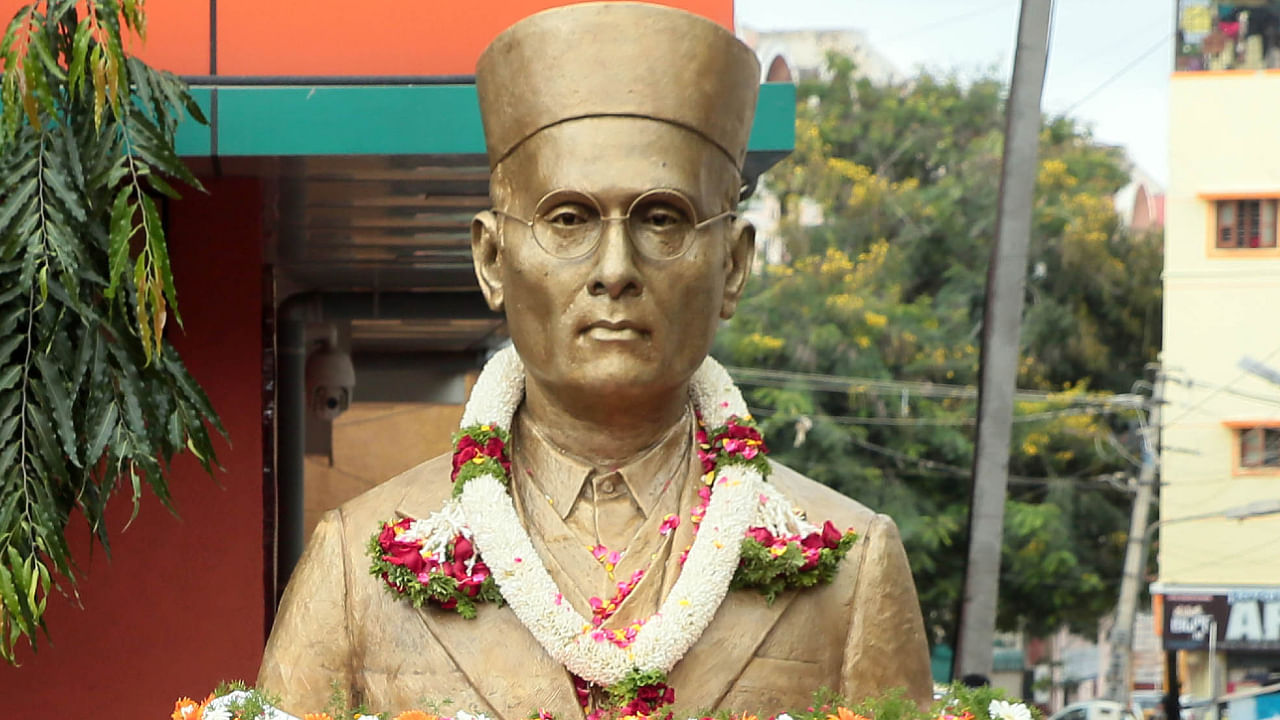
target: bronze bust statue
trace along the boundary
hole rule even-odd
[[[550,10],[527,18],[497,37],[478,62],[477,83],[492,174],[492,210],[478,213],[471,228],[476,277],[491,307],[506,314],[514,349],[502,355],[518,376],[507,443],[499,443],[510,484],[511,527],[473,522],[498,505],[461,496],[476,535],[449,547],[475,577],[517,578],[522,563],[544,567],[557,593],[545,612],[595,618],[596,630],[635,662],[642,645],[614,640],[690,601],[675,598],[681,575],[703,565],[716,526],[694,535],[710,490],[701,425],[690,398],[720,320],[732,315],[749,273],[754,250],[754,228],[734,214],[760,75],[755,55],[721,26],[681,11],[637,3],[589,3]],[[471,452],[459,461],[446,455],[426,462],[324,516],[293,576],[266,649],[258,685],[281,696],[283,709],[299,713],[324,707],[334,683],[374,710],[398,712],[448,698],[458,708],[514,720],[541,709],[576,719],[605,702],[599,688],[577,681],[563,655],[548,651],[547,632],[531,627],[527,598],[503,591],[509,605],[483,604],[474,620],[436,605],[413,606],[369,572],[368,539],[389,520],[432,517],[448,504],[459,466],[485,457]],[[901,541],[892,520],[774,463],[768,481],[795,508],[858,534],[828,584],[782,592],[771,604],[757,591],[720,589],[703,621],[664,676],[679,709],[781,710],[805,705],[816,688],[829,687],[854,700],[897,686],[921,702],[929,698],[930,680],[923,622]],[[489,538],[508,531],[528,540],[537,556],[506,558]],[[737,444],[743,458],[755,456],[749,444]],[[477,570],[476,551],[493,567]]]

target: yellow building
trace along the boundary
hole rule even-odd
[[[1277,206],[1280,184],[1280,3],[1264,0],[1231,3],[1212,0],[1181,0],[1178,10],[1177,69],[1171,81],[1170,174],[1166,203],[1164,287],[1164,364],[1167,404],[1163,407],[1158,581],[1152,587],[1166,650],[1180,650],[1182,692],[1201,699],[1280,681],[1280,515],[1273,512],[1280,495],[1280,385],[1242,367],[1249,360],[1280,369],[1280,324],[1274,320],[1280,304],[1280,250],[1277,246]]]

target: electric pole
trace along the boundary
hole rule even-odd
[[[1159,437],[1163,396],[1163,374],[1157,366],[1147,422],[1142,431],[1142,462],[1136,494],[1134,499],[1119,596],[1111,636],[1111,659],[1106,678],[1106,697],[1128,706],[1132,690],[1131,673],[1133,649],[1133,630],[1142,578],[1146,563],[1149,507],[1153,499],[1159,461]]]
[[[1012,80],[1006,107],[1006,121],[996,235],[990,259],[984,315],[973,487],[969,517],[969,547],[953,677],[969,674],[991,675],[994,635],[1014,395],[1018,369],[1019,343],[1029,241],[1033,216],[1034,187],[1038,171],[1038,147],[1041,124],[1040,105],[1046,65],[1052,0],[1022,0]]]

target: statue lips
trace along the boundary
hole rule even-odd
[[[623,319],[615,321],[605,320],[599,320],[586,324],[580,333],[591,339],[602,342],[617,342],[640,341],[648,338],[651,333],[647,328],[640,324],[630,320]]]

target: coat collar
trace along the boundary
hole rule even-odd
[[[688,409],[680,420],[655,444],[615,467],[597,467],[567,450],[557,447],[522,411],[515,416],[513,436],[522,465],[531,471],[529,480],[546,499],[562,520],[566,518],[582,493],[584,484],[595,475],[616,472],[645,517],[649,516],[666,488],[665,483],[653,482],[657,478],[671,478],[688,450],[685,445],[692,442],[693,422],[692,412]]]

